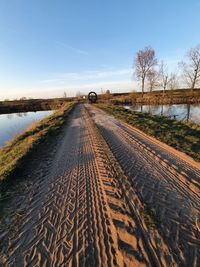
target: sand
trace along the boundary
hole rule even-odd
[[[22,213],[15,207],[14,217],[18,214],[18,226],[13,233],[11,224],[5,235],[2,228],[0,232],[0,243],[4,242],[5,246],[0,246],[0,263],[4,266],[198,266],[200,262],[200,246],[199,231],[197,226],[200,214],[200,196],[199,191],[200,165],[187,156],[169,147],[126,124],[117,120],[91,105],[78,105],[74,110],[64,130],[64,134],[60,136],[51,158],[43,166],[39,165],[34,171],[34,183],[23,192],[24,198],[15,197],[17,203],[26,199]],[[27,170],[31,167],[27,166]]]

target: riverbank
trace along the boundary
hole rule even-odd
[[[145,104],[145,103],[153,105],[154,104],[172,105],[173,104],[199,104],[200,102],[200,90],[198,89],[192,90],[194,91],[189,90],[185,90],[181,89],[183,90],[172,91],[174,90],[166,90],[165,92],[159,91],[160,92],[145,93],[143,97],[140,96],[132,100],[137,104]]]
[[[2,148],[6,143],[7,142],[14,138],[17,134],[21,133],[31,125],[31,124],[41,120],[54,113],[56,111],[50,110],[46,111],[28,112],[18,113],[0,114],[0,129],[4,129],[1,131],[0,138],[0,148]]]
[[[69,113],[74,107],[74,103],[68,103],[62,108],[53,114],[42,120],[38,122],[33,125],[23,133],[17,136],[1,149],[0,150],[0,183],[1,199],[4,189],[6,189],[8,184],[9,184],[10,180],[14,178],[14,173],[22,168],[26,162],[29,154],[46,139],[51,136],[54,136],[64,123]]]
[[[187,123],[174,120],[162,116],[156,115],[152,115],[144,113],[128,110],[118,106],[111,106],[100,104],[96,106],[117,118],[122,120],[131,125],[165,143],[171,146],[180,151],[185,153],[190,156],[197,161],[200,161],[200,142],[199,138],[200,134],[200,126],[192,123]]]
[[[74,100],[71,98],[59,98],[55,99],[36,99],[16,100],[10,101],[8,100],[4,101],[0,101],[0,114],[17,113],[23,112],[40,111],[51,110],[55,110],[60,108],[67,103],[68,103]]]
[[[165,93],[161,90],[154,91],[152,92],[144,92],[143,98],[141,92],[124,93],[120,94],[114,94],[106,95],[105,94],[104,99],[100,96],[100,98],[99,96],[100,102],[105,102],[105,100],[115,105],[136,105],[140,104],[145,105],[161,105],[182,104],[196,104],[200,103],[200,89],[195,89],[192,91],[189,89],[179,89],[175,90],[165,90]]]

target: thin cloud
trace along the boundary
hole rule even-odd
[[[69,45],[59,41],[56,41],[56,44],[60,46],[65,48],[66,49],[70,50],[76,53],[87,56],[88,55],[90,54],[86,51],[82,50],[78,48],[73,47]]]
[[[77,89],[84,92],[87,92],[92,89],[97,91],[97,93],[99,93],[101,92],[101,88],[104,90],[109,89],[113,92],[130,91],[136,88],[137,86],[137,85],[136,81],[133,82],[129,80],[125,80],[123,81],[114,81],[102,82],[88,83],[82,84],[78,86],[72,86],[67,88],[70,88],[71,90],[76,89],[77,91]]]
[[[130,69],[120,69],[122,70],[106,71],[86,71],[78,72],[60,73],[56,73],[51,76],[55,76],[54,77],[47,79],[41,80],[40,83],[59,83],[66,82],[83,81],[100,80],[110,78],[126,78],[130,77],[132,73],[132,70]]]

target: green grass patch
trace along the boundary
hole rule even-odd
[[[190,156],[197,161],[200,161],[200,126],[196,124],[190,122],[190,123],[169,119],[169,118],[157,115],[152,115],[145,113],[128,110],[120,106],[110,106],[102,104],[95,105],[108,113],[119,119],[120,119],[141,130],[147,134],[152,136],[165,143],[177,149],[178,150],[183,152]]]
[[[144,204],[144,208],[142,214],[145,221],[146,225],[150,230],[154,230],[160,226],[161,225],[161,221],[158,218],[156,213],[156,209],[155,208],[151,208],[146,204]]]
[[[10,176],[23,164],[26,157],[34,148],[49,136],[55,135],[60,127],[64,124],[65,120],[68,115],[69,111],[73,108],[74,104],[73,102],[65,104],[66,105],[46,118],[42,120],[31,125],[26,131],[19,135],[18,135],[12,140],[5,145],[0,151],[0,186],[7,181]]]

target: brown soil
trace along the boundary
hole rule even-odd
[[[40,148],[39,152],[35,154],[36,159],[28,165],[23,175],[30,176],[22,181],[23,189],[18,188],[12,198],[5,203],[1,220],[0,239],[0,265],[5,266],[199,266],[200,262],[199,218],[200,214],[200,198],[199,191],[200,165],[188,157],[161,143],[128,125],[119,121],[90,105],[78,105],[74,110],[62,134],[52,143]]]

